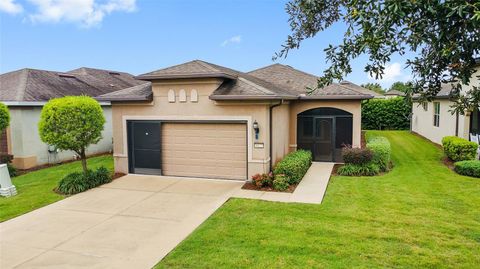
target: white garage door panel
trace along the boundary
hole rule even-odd
[[[246,179],[247,160],[246,133],[246,124],[202,123],[164,123],[162,126],[162,164],[163,174],[173,176],[184,176],[233,179]]]

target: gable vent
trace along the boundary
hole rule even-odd
[[[59,72],[59,75],[58,73],[59,77],[68,78],[75,78],[75,76],[70,74],[61,73],[61,75]]]

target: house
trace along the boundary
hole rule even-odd
[[[397,90],[390,90],[388,91],[384,94],[386,99],[389,99],[399,97],[405,97],[406,95],[405,93]]]
[[[430,102],[425,102],[421,103],[413,97],[412,116],[412,131],[419,134],[440,145],[443,137],[448,136],[456,136],[470,140],[470,134],[476,135],[480,134],[480,114],[478,108],[473,111],[466,111],[464,115],[456,114],[451,112],[451,107],[454,103],[449,96],[452,89],[451,84],[443,84],[442,88],[435,98]],[[480,61],[477,61],[476,71],[472,77],[469,85],[462,85],[462,92],[465,93],[473,88],[473,86],[480,86]]]
[[[289,152],[298,149],[312,150],[314,161],[339,161],[341,148],[345,145],[361,146],[361,101],[374,97],[369,91],[350,82],[336,83],[307,94],[307,87],[316,88],[317,77],[285,65],[275,64],[246,73],[198,60],[142,74],[136,78],[151,82],[147,87],[139,86],[98,96],[96,100],[111,102],[113,131],[115,171],[123,173],[154,174],[162,175],[245,180],[254,174],[269,172],[272,166]]]
[[[15,155],[12,164],[19,169],[27,169],[40,165],[74,159],[75,153],[67,151],[59,151],[55,148],[42,142],[38,132],[38,123],[43,105],[50,99],[70,95],[81,95],[96,96],[136,86],[147,82],[134,79],[132,75],[120,72],[87,68],[81,68],[67,72],[59,72],[31,69],[23,69],[0,75],[0,101],[7,105],[10,111],[11,117],[10,127],[6,129],[1,137],[0,152]],[[111,108],[109,102],[101,102],[106,120],[105,128],[102,134],[103,138],[99,143],[88,148],[88,155],[112,151]]]

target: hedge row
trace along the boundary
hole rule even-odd
[[[406,98],[400,97],[387,99],[373,99],[367,100],[362,103],[362,129],[367,130],[405,130],[410,128],[410,121],[409,116],[412,109],[412,104]]]
[[[366,147],[372,151],[373,153],[372,163],[373,163],[379,166],[380,170],[384,172],[389,170],[390,163],[391,159],[391,146],[389,141],[386,137],[378,136],[373,136],[375,137],[368,138]]]
[[[480,178],[480,161],[478,160],[469,160],[465,161],[460,161],[455,163],[454,165],[454,169],[457,173],[462,175]]]
[[[478,147],[477,143],[468,141],[468,140],[454,136],[447,136],[442,139],[443,150],[446,156],[450,159],[455,162],[460,161],[470,160],[474,160],[476,156]]]
[[[298,150],[288,154],[280,161],[276,165],[273,172],[275,176],[280,175],[284,175],[285,179],[287,180],[289,184],[295,184],[299,182],[303,177],[306,173],[310,166],[312,162],[312,154],[310,151],[302,150]]]

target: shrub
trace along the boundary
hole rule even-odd
[[[346,164],[355,164],[360,165],[365,164],[371,161],[373,157],[373,152],[368,148],[358,148],[344,147],[342,150],[342,155],[343,159]]]
[[[381,172],[381,171],[380,167],[376,164],[372,162],[370,162],[370,163],[358,165],[359,164],[346,164],[340,167],[337,172],[339,175],[346,176],[373,176]]]
[[[80,157],[82,162],[82,166],[85,176],[87,173],[86,150],[89,145],[97,143],[102,138],[101,133],[104,128],[105,119],[102,108],[97,101],[90,97],[84,96],[69,96],[60,98],[52,99],[42,108],[39,124],[39,133],[43,142],[54,146],[60,150],[70,150],[75,151]]]
[[[268,174],[265,173],[261,174],[257,174],[253,176],[252,177],[252,183],[258,187],[268,187],[272,186],[273,182],[273,175],[271,172]]]
[[[410,126],[410,120],[409,116],[412,109],[412,104],[408,99],[401,97],[386,99],[372,99],[362,102],[362,129],[369,130],[407,130]]]
[[[464,161],[460,161],[455,163],[454,165],[454,169],[457,173],[462,175],[480,178],[480,161],[478,160],[468,160]]]
[[[389,142],[387,138],[379,136],[376,136],[369,138],[366,147],[370,149],[373,153],[373,157],[371,162],[379,167],[380,171],[388,171],[390,163],[391,157],[391,147]]]
[[[454,136],[447,136],[442,139],[443,150],[446,156],[454,162],[468,160],[473,160],[475,159],[478,146],[475,142],[471,142],[465,139]]]
[[[290,185],[286,177],[282,174],[277,174],[279,175],[275,175],[275,177],[273,181],[273,187],[274,189],[279,191],[283,191],[289,188]]]
[[[303,177],[307,171],[311,164],[312,160],[312,154],[310,151],[302,150],[297,150],[286,155],[282,160],[278,162],[274,169],[274,174],[277,175],[281,174],[285,176],[289,184],[295,184],[299,182]]]
[[[79,193],[98,186],[103,184],[108,183],[112,180],[110,172],[105,167],[101,167],[94,171],[88,170],[86,174],[84,173],[76,172],[69,174],[62,179],[58,184],[57,191],[63,194],[69,195]]]
[[[7,163],[7,167],[9,172],[10,177],[14,177],[17,176],[18,172],[16,168],[12,165],[9,163]]]

